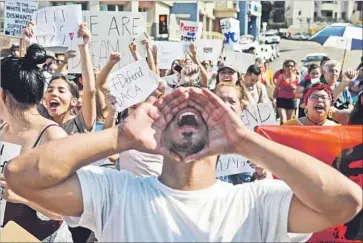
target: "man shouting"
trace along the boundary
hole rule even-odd
[[[5,179],[13,191],[47,209],[64,216],[65,221],[71,226],[82,226],[93,230],[99,242],[274,242],[306,240],[312,232],[320,231],[334,225],[347,222],[357,214],[362,206],[361,188],[337,171],[313,157],[276,143],[248,130],[237,115],[219,98],[206,89],[180,88],[160,99],[150,98],[129,116],[121,126],[100,132],[77,135],[47,143],[14,159],[6,168]],[[161,154],[165,157],[161,177],[137,178],[128,173],[88,166],[94,161],[130,149]],[[216,180],[216,158],[217,154],[241,154],[270,171],[282,180],[267,180],[235,186]]]

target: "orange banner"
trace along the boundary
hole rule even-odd
[[[363,126],[347,126],[325,127],[318,126],[314,127],[310,126],[262,126],[256,127],[255,131],[261,135],[269,139],[292,148],[296,149],[312,156],[339,170],[339,171],[362,187],[363,183]],[[362,242],[363,236],[363,210],[356,217],[346,224],[333,227],[321,232],[313,234],[312,238],[307,242]]]

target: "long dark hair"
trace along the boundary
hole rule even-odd
[[[363,92],[362,91],[358,97],[358,100],[352,112],[351,111],[350,119],[348,124],[351,125],[363,125],[363,106],[361,102],[361,97],[363,96]]]

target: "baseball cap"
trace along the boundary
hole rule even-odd
[[[227,68],[233,70],[234,72],[238,72],[235,68],[229,65],[222,65],[218,68],[217,73],[218,73],[223,69]]]
[[[46,51],[46,55],[48,59],[50,57],[56,59],[55,54],[55,53],[50,51]]]

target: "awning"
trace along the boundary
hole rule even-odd
[[[114,5],[120,5],[124,6],[128,4],[130,2],[128,1],[100,1],[100,3]]]

